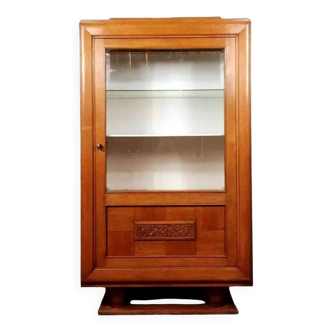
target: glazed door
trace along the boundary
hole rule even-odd
[[[175,190],[179,191],[198,190],[225,190],[224,143],[224,50],[118,50],[106,49],[106,88],[106,192],[119,191],[156,191]]]
[[[95,177],[95,218],[96,244],[95,261],[97,267],[103,269],[105,278],[117,279],[126,278],[125,269],[132,269],[147,281],[153,281],[153,269],[159,276],[163,268],[177,267],[178,277],[162,276],[167,281],[176,278],[183,280],[209,278],[213,280],[230,280],[231,274],[236,280],[237,248],[237,206],[236,85],[236,51],[234,38],[178,38],[150,39],[95,39],[94,50]]]

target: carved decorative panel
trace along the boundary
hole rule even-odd
[[[195,240],[196,234],[196,225],[195,221],[156,221],[152,222],[146,221],[135,221],[135,240],[148,240],[152,241],[159,240],[163,241],[168,240]]]

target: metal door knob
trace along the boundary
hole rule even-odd
[[[103,145],[101,144],[97,144],[97,148],[98,150],[102,150],[103,149]]]

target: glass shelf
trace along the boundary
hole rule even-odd
[[[107,99],[114,99],[112,98],[121,99],[128,99],[151,98],[224,98],[224,89],[203,89],[201,90],[107,90]]]

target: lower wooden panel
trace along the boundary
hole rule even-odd
[[[108,253],[111,257],[112,255],[117,256],[131,256],[135,255],[135,247],[131,244],[134,243],[134,235],[132,231],[111,231],[109,232],[108,233]]]
[[[172,242],[166,242],[165,245],[165,252],[166,256],[179,255],[185,255],[192,256],[196,255],[196,241],[182,241],[184,242],[177,241],[177,244],[174,246]]]
[[[152,266],[225,266],[225,235],[224,206],[156,207],[107,207],[107,258],[105,262],[105,267],[129,267]],[[143,225],[144,229],[137,229]]]
[[[139,242],[133,242],[135,254],[137,256],[165,256],[166,254],[166,250],[165,245],[166,247],[166,242],[164,241],[154,241],[144,242],[139,241]]]
[[[163,257],[162,259],[158,258],[124,258],[116,257],[118,258],[107,257],[105,261],[105,267],[110,268],[120,268],[129,267],[127,268],[136,267],[190,267],[195,266],[199,267],[218,266],[227,266],[227,262],[226,258],[222,257],[217,257],[213,258],[207,257],[194,257],[196,258],[188,257]]]
[[[205,256],[203,255],[209,256],[214,254],[216,255],[218,254],[223,255],[225,252],[224,234],[224,230],[214,230],[208,229],[210,230],[199,230],[197,236],[196,256],[197,255]]]

